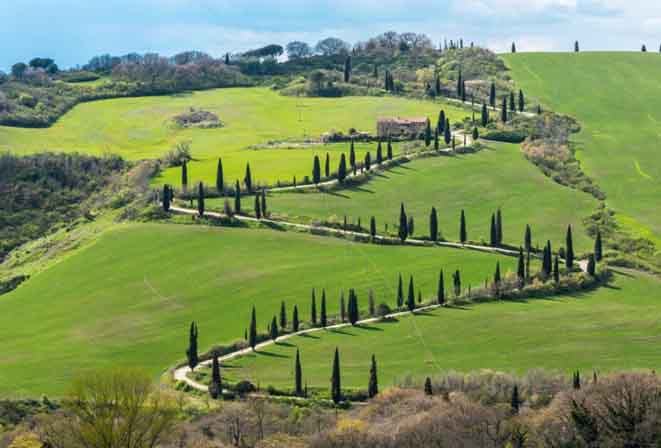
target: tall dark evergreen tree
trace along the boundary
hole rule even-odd
[[[439,116],[437,122],[437,126],[436,126],[439,133],[439,134],[444,132],[445,128],[446,120],[447,119],[444,110],[439,111]]]
[[[367,152],[365,156],[364,163],[364,168],[367,172],[368,171],[371,169],[371,156],[370,152]]]
[[[392,142],[390,137],[388,137],[387,150],[387,158],[388,160],[392,160],[393,158],[393,153]]]
[[[451,143],[452,137],[451,129],[449,119],[446,119],[446,123],[444,129],[444,140],[446,144],[447,145]]]
[[[354,289],[353,288],[349,290],[348,309],[348,313],[349,321],[352,325],[356,325],[359,319],[359,310],[358,299]]]
[[[433,394],[432,384],[431,379],[430,377],[426,377],[424,384],[424,391],[425,395],[430,396],[434,395]]]
[[[341,184],[346,178],[347,172],[346,159],[344,153],[341,154],[340,162],[338,168],[338,179]]]
[[[251,315],[251,319],[249,328],[248,343],[254,352],[257,344],[257,333],[256,312],[255,307],[253,306]]]
[[[414,289],[413,276],[410,276],[409,286],[408,288],[407,307],[410,312],[413,312],[415,309],[415,294]]]
[[[218,358],[218,356],[215,352],[212,359],[212,372],[211,381],[208,388],[209,393],[212,399],[219,399],[222,395],[222,383],[220,371],[220,364]]]
[[[513,42],[511,46],[511,53],[516,53],[516,46],[514,42]]]
[[[300,352],[298,348],[296,353],[295,368],[295,395],[300,397],[303,396],[302,370],[300,356]]]
[[[571,225],[569,225],[567,230],[566,239],[566,246],[565,250],[566,254],[565,257],[566,265],[567,269],[572,269],[574,262],[574,255],[573,242]]]
[[[369,378],[368,389],[368,398],[374,398],[378,393],[378,387],[377,366],[375,356],[376,355],[372,355],[371,365]]]
[[[455,297],[459,297],[461,294],[462,289],[461,282],[461,275],[459,270],[456,270],[454,274],[453,275],[453,290]]]
[[[279,335],[277,320],[275,316],[273,316],[270,327],[270,336],[273,341],[276,341]]]
[[[497,244],[497,235],[496,224],[495,215],[493,214],[491,215],[490,230],[490,245],[492,246],[496,246]]]
[[[380,165],[383,161],[383,157],[382,144],[381,140],[379,139],[377,146],[376,157],[376,163]]]
[[[225,187],[224,186],[224,178],[222,160],[220,157],[218,160],[216,178],[216,188],[219,195],[223,196],[224,194]]]
[[[437,301],[440,306],[444,305],[446,300],[445,294],[444,279],[444,273],[442,269],[440,271],[437,292]]]
[[[509,97],[509,109],[512,113],[513,115],[516,111],[515,99],[515,95],[513,91],[511,91]]]
[[[325,177],[328,178],[330,177],[330,156],[328,152],[326,154],[325,163],[325,167],[324,174],[325,172]]]
[[[349,83],[351,79],[352,65],[351,56],[347,56],[345,60],[344,69],[344,81],[345,83]]]
[[[402,308],[404,302],[403,283],[402,276],[400,272],[398,280],[397,299],[397,308],[400,309]]]
[[[408,221],[407,228],[409,235],[409,236],[413,236],[414,232],[414,220],[413,216],[409,216]]]
[[[517,278],[519,282],[520,285],[524,285],[523,284],[525,280],[525,262],[522,248],[520,248],[518,260],[517,273]]]
[[[522,90],[519,90],[519,94],[518,101],[519,112],[524,112],[525,108],[525,98]]]
[[[323,328],[327,327],[328,323],[327,317],[326,296],[325,289],[322,289],[321,307],[320,312],[320,323]]]
[[[340,300],[340,321],[345,323],[346,319],[346,305],[344,297],[344,293],[345,292],[341,291]]]
[[[163,210],[167,213],[170,209],[171,203],[171,197],[170,188],[167,184],[163,186],[162,201]]]
[[[331,385],[331,398],[336,405],[342,401],[341,384],[340,362],[339,351],[336,347],[332,368]]]
[[[501,111],[501,121],[504,123],[506,123],[508,119],[507,102],[507,97],[503,97],[503,101]]]
[[[559,258],[557,255],[554,257],[553,270],[553,274],[554,280],[556,284],[559,283],[560,277],[559,262]]]
[[[482,127],[486,127],[488,125],[489,121],[489,112],[487,106],[483,103],[482,107],[481,118],[481,123]]]
[[[594,251],[595,259],[598,263],[601,261],[603,257],[603,253],[602,240],[600,229],[599,231],[598,229],[595,241]]]
[[[495,109],[496,105],[496,87],[495,82],[492,82],[491,85],[490,91],[489,102],[490,106]]]
[[[253,187],[252,181],[252,177],[249,163],[247,163],[246,168],[244,179],[244,183],[246,187],[246,189],[248,193],[252,193],[252,185]]]
[[[511,401],[511,410],[512,414],[517,415],[518,415],[520,409],[521,403],[519,392],[518,385],[515,384],[512,392]]]
[[[226,65],[230,65],[230,55],[231,54],[227,53],[225,55],[225,63]]]
[[[596,274],[596,263],[594,254],[590,254],[588,258],[587,268],[587,272],[589,275],[594,277]]]
[[[467,231],[465,213],[463,209],[462,209],[460,217],[460,228],[459,235],[460,241],[462,244],[466,243],[467,239]]]
[[[532,241],[531,230],[530,225],[527,224],[526,227],[524,239],[524,247],[529,253],[532,249]]]
[[[466,84],[465,80],[462,80],[461,93],[461,101],[465,103],[467,99],[467,95]]]
[[[574,46],[574,50],[577,54],[580,51],[579,42],[577,41],[576,40]]]
[[[261,220],[262,217],[261,210],[260,198],[259,195],[255,195],[254,198],[254,207],[255,215],[256,219]]]
[[[437,128],[434,132],[434,150],[438,151],[440,149],[439,134],[438,130]]]
[[[550,240],[547,240],[543,261],[543,270],[546,277],[550,276],[552,272],[552,259],[553,255]]]
[[[496,265],[496,269],[494,275],[494,283],[497,288],[499,288],[502,280],[499,261],[497,261]]]
[[[370,234],[373,240],[375,238],[376,234],[376,223],[375,218],[373,215],[370,219]]]
[[[321,170],[320,163],[319,159],[317,155],[314,155],[312,175],[314,185],[318,184],[321,180]]]
[[[266,193],[264,189],[263,189],[261,193],[261,210],[262,216],[266,218],[268,216],[267,212],[266,197]]]
[[[457,83],[456,92],[458,98],[461,98],[462,96],[463,79],[461,71],[460,71],[458,75]]]
[[[311,304],[311,322],[313,326],[316,326],[317,322],[316,296],[315,291],[315,290],[313,287],[312,291]]]
[[[187,189],[188,181],[188,177],[187,162],[184,161],[182,165],[181,175],[181,179],[182,189],[185,192]]]
[[[479,138],[479,131],[477,127],[474,127],[473,130],[472,135],[472,139],[474,142],[478,140]]]
[[[198,214],[201,218],[202,217],[204,216],[205,208],[205,196],[203,184],[201,181],[198,186],[198,199],[197,197]]]
[[[350,143],[350,149],[349,160],[350,166],[355,175],[356,169],[356,159],[354,142],[353,138]]]
[[[292,329],[294,333],[298,332],[299,330],[300,323],[299,319],[299,315],[297,305],[295,305],[293,309],[292,322]]]
[[[199,363],[198,350],[198,331],[196,323],[193,321],[190,326],[189,331],[189,341],[188,348],[186,352],[189,367],[192,371]]]
[[[240,214],[241,214],[241,191],[239,182],[237,179],[235,186],[235,213]]]
[[[502,245],[503,241],[503,233],[502,220],[502,216],[501,209],[499,208],[496,213],[496,240],[498,245]]]
[[[428,147],[430,146],[432,139],[432,134],[431,123],[429,119],[427,119],[426,124],[426,126],[424,134],[424,138],[425,146]]]
[[[435,93],[437,96],[441,94],[441,84],[440,77],[437,75],[435,79]]]
[[[438,221],[437,212],[435,208],[436,207],[432,207],[430,214],[430,226],[429,224],[430,232],[430,239],[435,242],[438,241]]]
[[[284,301],[281,302],[279,318],[279,323],[281,330],[285,330],[287,326],[287,319],[285,303]]]
[[[399,226],[399,231],[398,235],[403,243],[409,235],[407,215],[406,215],[403,203],[401,203],[400,213]]]

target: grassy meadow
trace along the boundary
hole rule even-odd
[[[619,212],[618,219],[637,235],[648,237],[661,244],[661,216],[657,211],[658,200],[661,195],[661,166],[659,152],[661,141],[661,86],[657,79],[661,69],[661,56],[657,53],[617,53],[602,52],[598,53],[543,53],[503,55],[516,82],[530,95],[538,98],[542,103],[556,111],[576,116],[582,126],[582,131],[575,139],[578,144],[578,156],[586,173],[593,177],[607,195],[607,204]]]
[[[428,116],[434,121],[442,107],[453,121],[463,119],[468,113],[448,104],[388,97],[306,98],[287,97],[265,88],[235,88],[210,90],[170,96],[114,99],[80,104],[47,129],[33,129],[0,127],[0,150],[8,150],[20,154],[47,150],[96,154],[116,153],[130,159],[156,158],[165,154],[178,142],[190,142],[194,161],[189,166],[189,182],[215,183],[217,157],[223,157],[226,181],[233,183],[235,179],[243,179],[246,163],[250,162],[254,180],[263,183],[274,183],[278,180],[289,181],[295,176],[299,179],[311,174],[313,154],[325,155],[328,150],[335,153],[348,150],[348,145],[301,149],[247,149],[253,145],[264,144],[270,141],[317,139],[324,133],[334,129],[346,133],[351,128],[375,133],[377,118],[385,116]],[[172,117],[188,111],[190,107],[215,112],[224,124],[223,128],[209,129],[181,129],[172,125]],[[153,182],[180,185],[180,169],[169,169]],[[336,169],[340,154],[334,154],[332,166]]]
[[[306,336],[299,336],[228,363],[222,373],[231,380],[248,378],[264,387],[270,385],[287,389],[293,388],[295,350],[300,348],[304,381],[311,387],[328,389],[333,354],[336,347],[340,350],[343,387],[366,389],[371,355],[376,354],[380,387],[388,386],[408,375],[423,380],[425,376],[451,371],[468,371],[489,369],[522,374],[531,369],[540,368],[568,372],[580,369],[588,376],[594,369],[603,372],[615,370],[661,368],[658,347],[660,342],[661,322],[658,318],[661,305],[655,292],[661,285],[658,279],[642,275],[617,274],[614,285],[585,294],[517,302],[495,302],[460,308],[449,308],[402,318],[397,321],[321,332]]]
[[[454,249],[401,247],[397,246],[383,247],[300,233],[253,229],[222,228],[192,225],[146,224],[125,226],[104,233],[97,242],[49,268],[0,300],[0,396],[62,394],[73,375],[85,369],[124,366],[143,367],[155,377],[184,358],[190,322],[195,319],[200,328],[200,350],[206,350],[216,343],[227,343],[243,337],[252,306],[256,304],[259,329],[263,332],[284,299],[290,312],[297,303],[303,320],[309,320],[310,290],[326,288],[329,314],[338,314],[340,290],[356,288],[362,308],[367,308],[368,289],[374,289],[377,301],[395,304],[398,273],[414,276],[417,287],[426,299],[435,294],[439,270],[462,269],[464,285],[477,285],[493,274],[498,259],[506,272],[515,270],[516,259]]]
[[[437,208],[441,232],[445,238],[452,241],[459,240],[459,218],[462,207],[466,212],[469,240],[489,242],[491,213],[502,208],[505,243],[517,246],[522,244],[526,224],[530,224],[533,232],[534,245],[543,246],[549,238],[556,249],[564,245],[567,225],[573,225],[575,248],[580,252],[592,251],[593,243],[588,237],[581,221],[597,207],[597,201],[588,194],[559,185],[544,175],[524,158],[518,145],[491,143],[487,149],[475,154],[419,159],[379,174],[370,181],[359,186],[336,191],[322,192],[312,190],[269,194],[267,206],[273,214],[284,219],[305,222],[325,221],[342,223],[346,214],[348,222],[356,223],[360,217],[362,227],[368,230],[370,217],[375,215],[378,232],[384,232],[386,223],[390,233],[397,234],[400,204],[404,202],[408,216],[414,216],[415,235],[427,236],[429,231],[429,215],[432,205]],[[222,210],[222,199],[208,200],[208,207]],[[252,209],[253,202],[246,199],[245,204],[248,210]]]

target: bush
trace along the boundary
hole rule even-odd
[[[383,318],[392,313],[392,311],[390,307],[385,303],[380,303],[377,307],[376,313],[379,317]]]
[[[526,135],[523,132],[514,130],[492,130],[487,132],[481,136],[482,139],[502,142],[511,143],[521,143],[526,139]]]
[[[33,108],[37,105],[37,101],[33,96],[26,94],[20,94],[18,100],[19,104],[26,107]]]

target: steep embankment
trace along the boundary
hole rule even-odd
[[[575,116],[581,123],[583,129],[576,139],[579,158],[585,171],[594,178],[607,195],[607,204],[618,211],[618,220],[634,234],[650,238],[658,244],[661,240],[661,215],[656,209],[661,192],[661,154],[658,147],[661,140],[661,89],[658,79],[661,69],[661,55],[654,53],[544,53],[505,55],[505,59],[512,71],[513,77],[529,96],[537,97],[548,108]]]

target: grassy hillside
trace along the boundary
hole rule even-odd
[[[287,219],[305,221],[333,221],[341,223],[346,215],[349,222],[356,222],[360,217],[363,228],[368,229],[370,216],[376,216],[378,232],[383,232],[386,223],[390,232],[397,233],[400,203],[404,202],[408,214],[415,219],[415,234],[422,236],[428,236],[430,208],[435,205],[439,214],[440,228],[445,238],[454,241],[459,239],[459,216],[462,208],[466,210],[469,239],[476,241],[489,241],[490,217],[500,206],[503,212],[504,242],[517,246],[522,244],[526,224],[530,224],[533,230],[534,243],[543,246],[549,238],[556,248],[564,245],[567,225],[572,224],[575,229],[575,243],[578,251],[590,251],[593,245],[583,228],[582,221],[597,206],[597,201],[590,195],[558,185],[546,177],[523,157],[518,145],[494,144],[477,154],[420,159],[383,173],[368,183],[357,187],[328,193],[306,192],[271,194],[268,203],[270,211]],[[222,200],[209,200],[212,207],[222,209]],[[250,208],[252,201],[245,201]]]
[[[586,172],[595,179],[607,195],[607,203],[621,213],[620,221],[638,234],[652,237],[661,243],[661,216],[657,211],[658,198],[661,194],[661,166],[659,152],[661,137],[661,87],[657,79],[661,69],[661,55],[654,53],[554,53],[550,54],[517,54],[504,56],[515,80],[528,94],[537,97],[546,105],[557,111],[571,114],[580,120],[584,130],[577,136],[579,157]]]
[[[367,290],[373,287],[378,302],[395,303],[398,272],[413,274],[425,298],[435,293],[439,269],[462,269],[465,285],[479,283],[492,274],[498,259],[507,271],[515,269],[515,259],[453,249],[398,247],[381,247],[304,234],[251,229],[214,228],[201,226],[153,224],[128,226],[107,233],[94,245],[72,256],[33,278],[13,292],[0,298],[0,397],[15,394],[61,394],[73,374],[83,369],[126,365],[143,367],[155,376],[184,357],[187,341],[187,330],[191,320],[197,320],[200,330],[200,350],[209,349],[212,344],[241,338],[248,323],[251,306],[256,305],[260,330],[265,331],[270,318],[277,313],[281,300],[287,301],[290,314],[294,304],[299,304],[302,319],[308,320],[311,289],[327,288],[329,313],[338,314],[340,289],[356,288],[363,307],[367,308]]]
[[[295,338],[232,362],[223,372],[231,379],[249,378],[265,387],[269,385],[292,389],[295,349],[300,348],[304,381],[311,387],[328,388],[334,349],[340,347],[343,387],[366,388],[371,355],[375,354],[378,362],[380,387],[386,386],[409,374],[419,378],[449,370],[464,371],[490,369],[520,373],[537,368],[567,371],[582,369],[587,375],[594,369],[601,371],[661,367],[658,351],[661,323],[658,318],[661,304],[653,291],[661,286],[658,279],[624,273],[617,275],[614,286],[578,296],[523,302],[488,303],[466,308],[439,310],[431,313],[402,318],[396,323],[383,323],[320,333],[313,336]]]
[[[195,162],[189,165],[189,178],[191,183],[199,181],[214,183],[217,158],[223,156],[227,182],[243,178],[246,162],[250,162],[253,175],[257,181],[272,182],[310,175],[314,153],[310,150],[247,150],[248,146],[275,140],[301,139],[305,137],[318,138],[322,133],[335,129],[345,133],[351,128],[375,132],[377,118],[383,116],[430,116],[434,120],[442,106],[453,121],[461,119],[468,114],[452,106],[388,97],[354,97],[334,99],[284,97],[266,88],[237,88],[203,91],[180,95],[106,100],[78,105],[49,129],[27,129],[0,127],[0,150],[9,150],[20,154],[46,150],[95,154],[116,153],[130,159],[155,158],[163,155],[177,142],[190,141]],[[179,129],[172,126],[172,117],[187,111],[191,106],[216,113],[225,126],[217,129]],[[180,185],[179,169],[166,171],[160,181]]]

